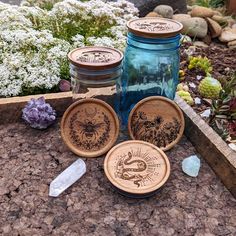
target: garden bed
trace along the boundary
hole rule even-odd
[[[7,235],[102,235],[197,235],[236,235],[236,201],[201,157],[201,169],[197,178],[193,178],[184,174],[181,169],[181,163],[184,158],[196,153],[195,148],[184,136],[179,144],[167,153],[171,163],[171,175],[165,186],[153,197],[146,199],[129,199],[120,195],[112,188],[103,171],[103,158],[84,159],[87,166],[87,173],[76,183],[57,198],[48,197],[48,190],[50,182],[62,171],[77,159],[78,157],[69,150],[63,142],[60,135],[59,119],[57,123],[46,130],[40,131],[29,128],[22,122],[0,125],[0,157],[1,178],[0,192],[1,196],[0,205],[1,212],[0,221],[0,235]],[[120,138],[120,142],[128,137],[124,134]]]
[[[192,108],[181,99],[178,96],[175,100],[182,110],[185,116],[186,127],[185,128],[185,134],[193,144],[202,157],[206,159],[208,163],[220,178],[235,198],[236,196],[236,153],[231,149],[227,145],[216,132],[212,129],[202,120],[200,116],[196,114]],[[36,96],[31,96],[12,98],[0,99],[0,124],[7,124],[21,121],[21,115],[22,109],[30,98],[36,98],[41,95],[34,95]],[[66,93],[46,94],[45,97],[48,102],[55,108],[57,112],[59,117],[63,114],[66,109],[72,102],[71,91]]]

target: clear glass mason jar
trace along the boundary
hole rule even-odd
[[[119,109],[121,94],[121,84],[122,64],[123,54],[118,50],[112,48],[104,47],[82,47],[84,48],[79,48],[72,51],[67,55],[70,61],[70,71],[72,87],[73,100],[75,101],[82,98],[97,98],[102,100],[106,102],[112,106],[114,110],[118,113]]]
[[[154,17],[156,18],[141,18],[129,21],[127,25],[128,26],[127,45],[124,56],[123,68],[122,85],[121,111],[122,121],[123,124],[127,124],[128,114],[136,103],[145,97],[158,95],[167,97],[174,100],[176,89],[178,82],[178,78],[180,57],[179,53],[180,41],[180,32],[183,26],[178,22],[167,19]]]

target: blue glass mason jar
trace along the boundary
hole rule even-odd
[[[112,48],[106,47],[95,47],[84,47],[75,49],[70,52],[68,56],[70,63],[70,71],[72,87],[72,92],[73,100],[75,101],[82,98],[97,98],[102,100],[106,102],[118,113],[120,104],[121,94],[121,82],[122,66],[123,54],[118,50]]]
[[[127,25],[128,29],[127,42],[127,46],[125,51],[123,65],[122,88],[122,95],[120,109],[123,125],[127,124],[128,117],[129,113],[135,104],[145,97],[158,95],[167,97],[174,100],[178,80],[180,57],[179,49],[180,45],[180,32],[182,28],[182,24],[176,21],[162,18],[154,18],[141,18],[129,21]]]

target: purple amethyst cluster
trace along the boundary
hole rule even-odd
[[[49,105],[51,104],[46,103],[44,97],[41,97],[37,99],[31,99],[28,103],[23,110],[23,114],[22,117],[32,128],[41,129],[45,129],[53,123],[55,123],[54,122],[56,118],[56,113],[54,109]]]

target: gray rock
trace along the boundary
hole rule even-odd
[[[154,9],[154,13],[155,11],[158,15],[159,14],[165,18],[167,18],[172,19],[173,15],[173,8],[171,6],[165,5],[159,5]]]
[[[236,29],[226,28],[222,31],[220,38],[219,36],[219,40],[222,42],[228,42],[236,40]]]
[[[187,17],[180,20],[179,21],[183,24],[183,28],[182,33],[185,34],[186,34],[192,37],[204,38],[207,35],[208,27],[206,20],[202,19],[204,18],[197,17],[187,18]]]
[[[187,7],[186,0],[174,0],[176,1],[170,0],[128,0],[133,3],[134,3],[137,8],[138,8],[140,12],[140,17],[145,16],[150,12],[158,5],[168,5],[172,7],[175,13],[186,13],[187,11]],[[115,0],[109,0],[112,1],[117,1]]]

